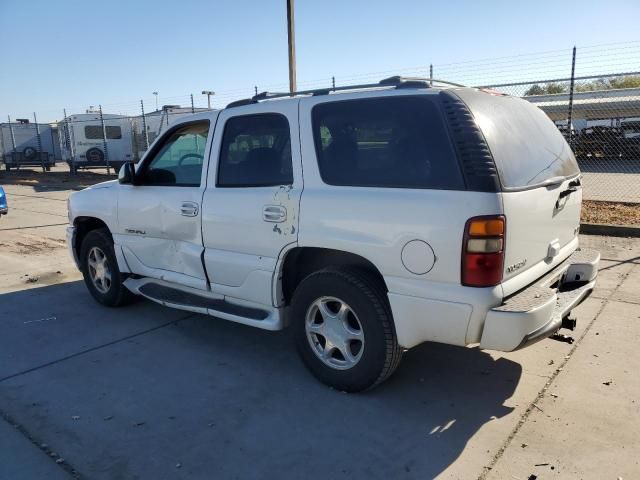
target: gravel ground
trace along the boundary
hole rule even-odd
[[[583,200],[583,205],[581,219],[582,223],[592,223],[614,225],[640,226],[640,203],[625,203],[585,200]]]

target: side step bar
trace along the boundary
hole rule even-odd
[[[270,309],[244,305],[228,301],[226,297],[205,292],[194,291],[191,287],[178,287],[161,280],[147,278],[137,279],[129,278],[123,283],[129,290],[159,304],[173,308],[204,314],[268,330],[281,330],[284,326],[279,310],[275,308]]]
[[[175,305],[180,305],[204,308],[256,320],[263,320],[268,317],[269,312],[259,309],[232,304],[223,299],[208,298],[154,283],[146,283],[139,288],[138,292],[148,298],[169,303]]]

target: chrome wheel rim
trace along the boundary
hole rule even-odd
[[[98,247],[92,247],[89,252],[88,257],[88,265],[89,275],[94,286],[99,292],[104,294],[108,292],[111,286],[111,274],[105,253]]]
[[[307,339],[315,355],[326,365],[334,369],[345,370],[352,368],[360,361],[365,347],[365,338],[362,325],[352,308],[345,302],[335,297],[320,297],[312,303],[307,311],[305,322],[305,328]]]

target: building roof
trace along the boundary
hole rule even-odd
[[[573,100],[573,118],[590,120],[640,116],[640,88],[631,88],[629,89],[617,89],[583,92],[575,92]],[[527,96],[523,98],[533,103],[547,113],[552,120],[566,120],[568,112],[569,94],[559,94]]]

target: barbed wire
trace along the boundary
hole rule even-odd
[[[567,75],[570,71],[571,59],[571,48],[566,48],[504,56],[445,63],[433,64],[434,77],[447,79],[465,84],[474,85],[523,81],[534,77],[543,78],[550,78]],[[587,75],[594,73],[605,75],[614,71],[625,70],[640,70],[640,40],[616,42],[579,46],[576,74]],[[104,113],[114,113],[124,116],[135,116],[140,114],[140,100],[144,103],[146,113],[161,111],[161,105],[178,105],[184,108],[190,107],[193,98],[193,107],[204,108],[207,104],[206,97],[199,94],[160,95],[151,97],[146,95],[141,99],[124,99],[106,103],[96,102],[89,104],[95,107],[101,105]],[[398,75],[429,77],[430,64],[343,75],[338,75],[298,81],[298,89],[331,88],[335,82],[335,86],[344,86],[353,83],[376,81],[388,76]],[[210,98],[213,108],[223,107],[230,101],[253,96],[256,91],[288,91],[288,83],[269,83],[261,85],[257,81],[251,85],[218,91]],[[59,121],[63,116],[63,107],[66,109],[68,115],[86,111],[88,105],[80,106],[64,106],[59,109],[50,109],[37,112],[40,118],[49,117]]]

